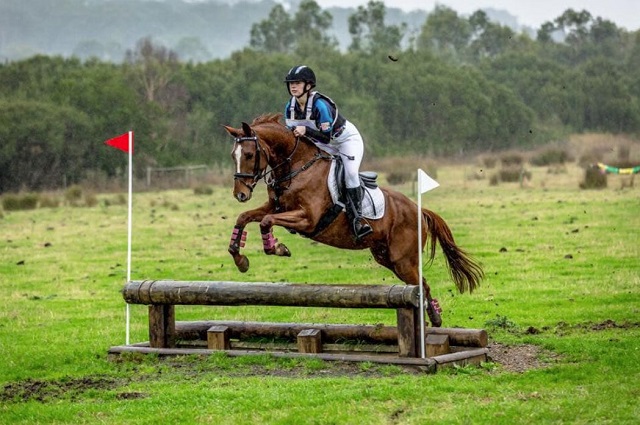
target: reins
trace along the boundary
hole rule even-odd
[[[260,169],[261,154],[262,150],[258,136],[246,136],[234,138],[236,143],[242,143],[248,141],[253,141],[256,145],[256,153],[253,174],[247,173],[234,173],[234,180],[249,178],[253,180],[251,185],[242,180],[240,181],[252,192],[259,180],[263,179],[267,185],[275,189],[282,183],[291,180],[314,165],[317,161],[323,159],[330,160],[334,157],[319,150],[310,160],[297,170],[293,170],[279,178],[273,177],[276,170],[290,163],[300,143],[300,138],[296,137],[294,147],[290,154],[280,163],[267,171],[267,167],[263,170]],[[268,176],[272,177],[268,182]]]

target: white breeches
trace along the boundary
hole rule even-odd
[[[345,129],[337,139],[332,139],[331,144],[335,146],[342,155],[345,172],[345,182],[347,188],[354,188],[360,186],[359,175],[358,175],[364,152],[363,139],[357,128],[352,123],[347,120]],[[353,159],[348,158],[353,157]]]

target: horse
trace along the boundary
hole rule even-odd
[[[323,244],[342,249],[353,250],[369,249],[377,263],[389,269],[407,285],[423,285],[428,317],[434,327],[442,326],[441,311],[425,279],[419,282],[418,221],[417,205],[405,195],[389,188],[381,188],[385,203],[385,212],[381,218],[369,221],[374,231],[360,240],[349,236],[352,232],[345,212],[339,210],[334,220],[328,223],[322,221],[326,211],[335,206],[326,182],[332,163],[337,156],[329,154],[304,137],[296,138],[290,129],[280,122],[282,114],[264,114],[255,118],[250,125],[243,121],[241,128],[222,126],[235,139],[231,155],[235,166],[233,197],[242,204],[249,201],[258,182],[264,180],[267,186],[268,200],[259,207],[241,213],[236,220],[228,249],[240,273],[249,270],[249,260],[241,251],[247,236],[245,228],[249,223],[258,222],[262,236],[264,253],[268,255],[291,256],[290,250],[273,236],[273,226],[279,226]],[[485,276],[482,267],[455,243],[451,230],[442,217],[423,207],[420,216],[422,232],[422,251],[428,241],[430,245],[430,263],[435,257],[437,240],[446,258],[449,274],[460,293],[472,292]]]

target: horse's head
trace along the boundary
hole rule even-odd
[[[256,132],[248,124],[243,122],[241,129],[237,129],[227,126],[223,126],[229,134],[234,137],[234,143],[231,156],[235,166],[233,195],[239,202],[245,202],[251,199],[253,189],[259,180],[263,177],[268,164],[268,158],[263,146]]]

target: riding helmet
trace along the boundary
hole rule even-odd
[[[285,83],[295,82],[302,81],[310,84],[315,88],[316,82],[316,77],[314,71],[310,68],[304,65],[298,65],[290,69],[285,78]]]

